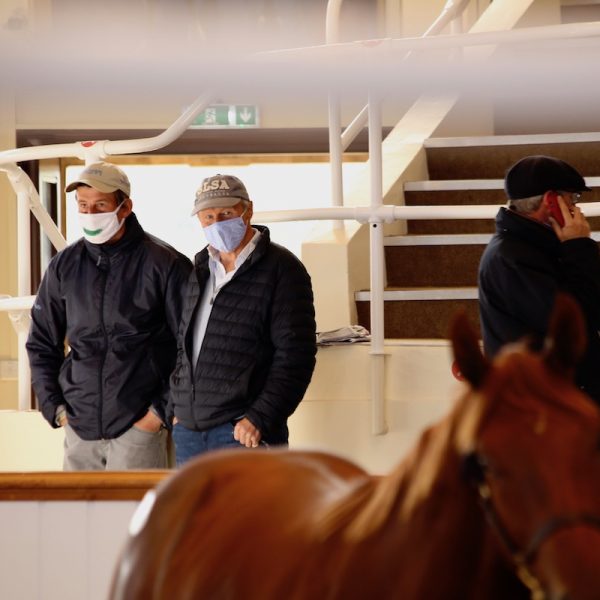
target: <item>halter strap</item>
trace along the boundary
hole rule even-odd
[[[533,600],[543,600],[546,596],[539,580],[531,571],[530,566],[542,544],[558,531],[578,526],[583,524],[600,530],[600,518],[594,515],[584,514],[577,514],[554,517],[542,525],[533,535],[525,550],[521,551],[510,536],[500,519],[493,505],[491,490],[486,481],[477,481],[476,483],[482,508],[488,522],[510,555],[516,567],[516,573],[520,580],[531,592]]]

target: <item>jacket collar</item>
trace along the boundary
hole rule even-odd
[[[532,219],[527,218],[508,208],[502,207],[497,214],[496,219],[496,228],[497,234],[502,235],[507,233],[523,240],[528,243],[543,247],[550,252],[557,252],[560,248],[561,243],[554,232],[552,228]]]

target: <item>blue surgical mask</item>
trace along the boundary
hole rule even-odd
[[[212,247],[221,252],[232,252],[239,246],[243,239],[247,230],[247,226],[241,216],[222,221],[218,221],[202,229],[207,241]]]

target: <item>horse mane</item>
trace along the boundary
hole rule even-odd
[[[463,396],[449,414],[438,423],[426,429],[413,449],[399,465],[387,475],[369,478],[358,485],[349,493],[324,509],[315,519],[316,533],[319,538],[326,539],[340,531],[346,540],[357,543],[376,533],[396,514],[403,522],[407,522],[413,511],[430,493],[435,483],[442,475],[448,464],[448,457],[462,452],[471,446],[483,412],[482,407],[486,404],[469,393]]]

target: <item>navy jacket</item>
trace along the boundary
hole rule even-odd
[[[591,238],[581,238],[561,242],[551,228],[520,215],[514,211],[503,207],[496,216],[496,232],[482,256],[479,268],[479,306],[484,348],[487,355],[494,356],[504,344],[529,336],[538,348],[545,336],[556,293],[562,291],[571,294],[582,308],[587,328],[588,348],[577,374],[578,384],[600,404],[600,260],[598,245]]]
[[[316,331],[312,288],[310,278],[304,266],[290,251],[270,241],[268,228],[254,225],[262,234],[255,249],[229,282],[223,286],[215,298],[197,364],[193,367],[191,362],[194,318],[204,289],[209,279],[208,252],[206,248],[196,255],[195,269],[190,278],[178,341],[178,356],[176,369],[171,380],[171,410],[182,425],[189,429],[201,431],[227,422],[245,415],[261,432],[262,438],[269,444],[282,444],[288,441],[287,420],[301,400],[311,379],[315,364],[316,348]]]
[[[163,419],[168,398],[168,381],[176,359],[176,338],[185,286],[192,267],[190,260],[165,243],[143,231],[132,213],[126,220],[126,232],[116,244],[95,245],[81,239],[59,252],[51,261],[41,283],[32,311],[32,323],[27,343],[33,385],[43,415],[54,428],[55,409],[60,404],[66,404],[69,423],[82,439],[91,440],[117,437],[143,416],[152,404]],[[65,338],[69,351],[65,357]]]

